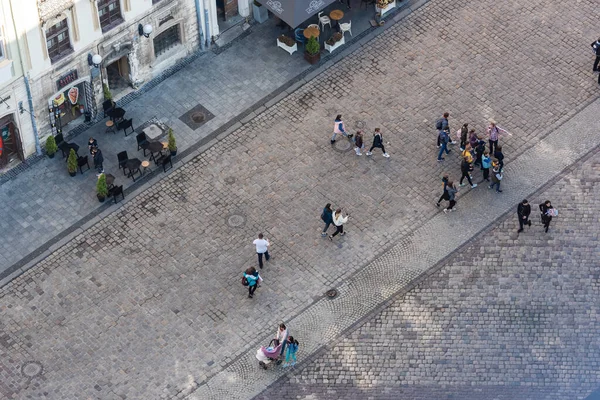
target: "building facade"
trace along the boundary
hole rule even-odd
[[[28,112],[29,106],[26,83],[24,77],[24,69],[16,29],[12,15],[12,3],[8,0],[0,0],[0,170],[10,168],[28,155],[36,152],[36,139],[31,116]]]

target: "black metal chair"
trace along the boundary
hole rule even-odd
[[[123,201],[124,199],[123,185],[120,186],[113,186],[110,191],[110,194],[113,198],[115,205],[117,202],[117,196],[121,194]]]
[[[143,148],[144,153],[143,153],[145,157],[146,155],[146,149],[148,148],[149,142],[147,139],[145,132],[142,132],[137,135],[136,134],[136,139],[138,147],[138,151]]]
[[[87,170],[91,169],[90,168],[87,154],[86,156],[79,156],[77,162],[78,160],[78,166],[81,174],[83,174],[82,168],[83,166],[87,166]]]
[[[68,155],[70,154],[70,150],[73,149],[78,157],[79,144],[78,146],[76,143],[71,143],[63,142],[61,146],[62,147],[59,147],[62,152],[63,156],[63,158],[66,158],[68,162]]]
[[[111,111],[114,109],[116,104],[111,100],[105,100],[102,105],[103,105],[103,109],[105,116],[110,116]]]
[[[170,154],[166,155],[164,155],[160,157],[156,160],[156,164],[159,165],[161,165],[163,168],[163,172],[166,172],[167,170],[166,166],[169,165],[170,165],[170,170],[173,166],[172,165],[172,159]]]
[[[117,130],[123,130],[126,137],[128,135],[127,133],[127,129],[130,128],[131,128],[132,134],[134,131],[132,119],[127,119],[129,120],[124,120],[120,122],[117,123]]]
[[[125,168],[126,168],[125,165],[128,159],[128,155],[126,151],[123,151],[117,154],[118,160],[119,169],[121,169],[122,167],[124,175],[126,175]]]

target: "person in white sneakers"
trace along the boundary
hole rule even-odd
[[[362,155],[361,150],[364,150],[364,144],[362,131],[357,131],[355,139],[355,151],[357,156],[361,156]]]
[[[339,208],[333,213],[333,222],[336,228],[336,230],[333,235],[330,235],[329,238],[331,241],[339,232],[342,236],[346,234],[343,230],[343,224],[345,224],[348,220],[349,214],[343,215],[342,210],[343,209]]]
[[[270,257],[268,250],[268,248],[270,245],[269,241],[266,239],[264,239],[263,233],[259,233],[258,238],[253,241],[253,243],[256,247],[256,251],[258,256],[259,268],[263,269],[263,263],[262,259],[264,254],[266,261],[269,261]]]
[[[391,157],[386,152],[383,144],[383,140],[382,135],[380,131],[380,128],[376,128],[374,134],[372,147],[370,149],[366,154],[368,156],[372,155],[372,150],[375,148],[381,148],[383,152],[383,156],[387,158]]]
[[[449,181],[447,184],[447,188],[449,204],[448,207],[443,210],[445,214],[446,213],[450,212],[455,211],[454,207],[456,203],[455,197],[458,190],[455,185],[453,181]]]

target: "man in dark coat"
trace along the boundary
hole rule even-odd
[[[522,232],[524,230],[523,227],[526,224],[531,227],[531,221],[529,220],[529,216],[531,212],[531,207],[529,204],[527,198],[520,203],[518,205],[517,211],[520,229],[519,228],[518,233]]]
[[[94,166],[97,170],[98,175],[104,172],[103,165],[103,156],[101,151],[99,148],[95,148],[93,152],[93,158]]]

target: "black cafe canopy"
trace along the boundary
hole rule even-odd
[[[328,5],[336,0],[267,0],[262,3],[279,18],[285,22],[290,26],[294,28],[298,26],[312,16],[316,14]]]

